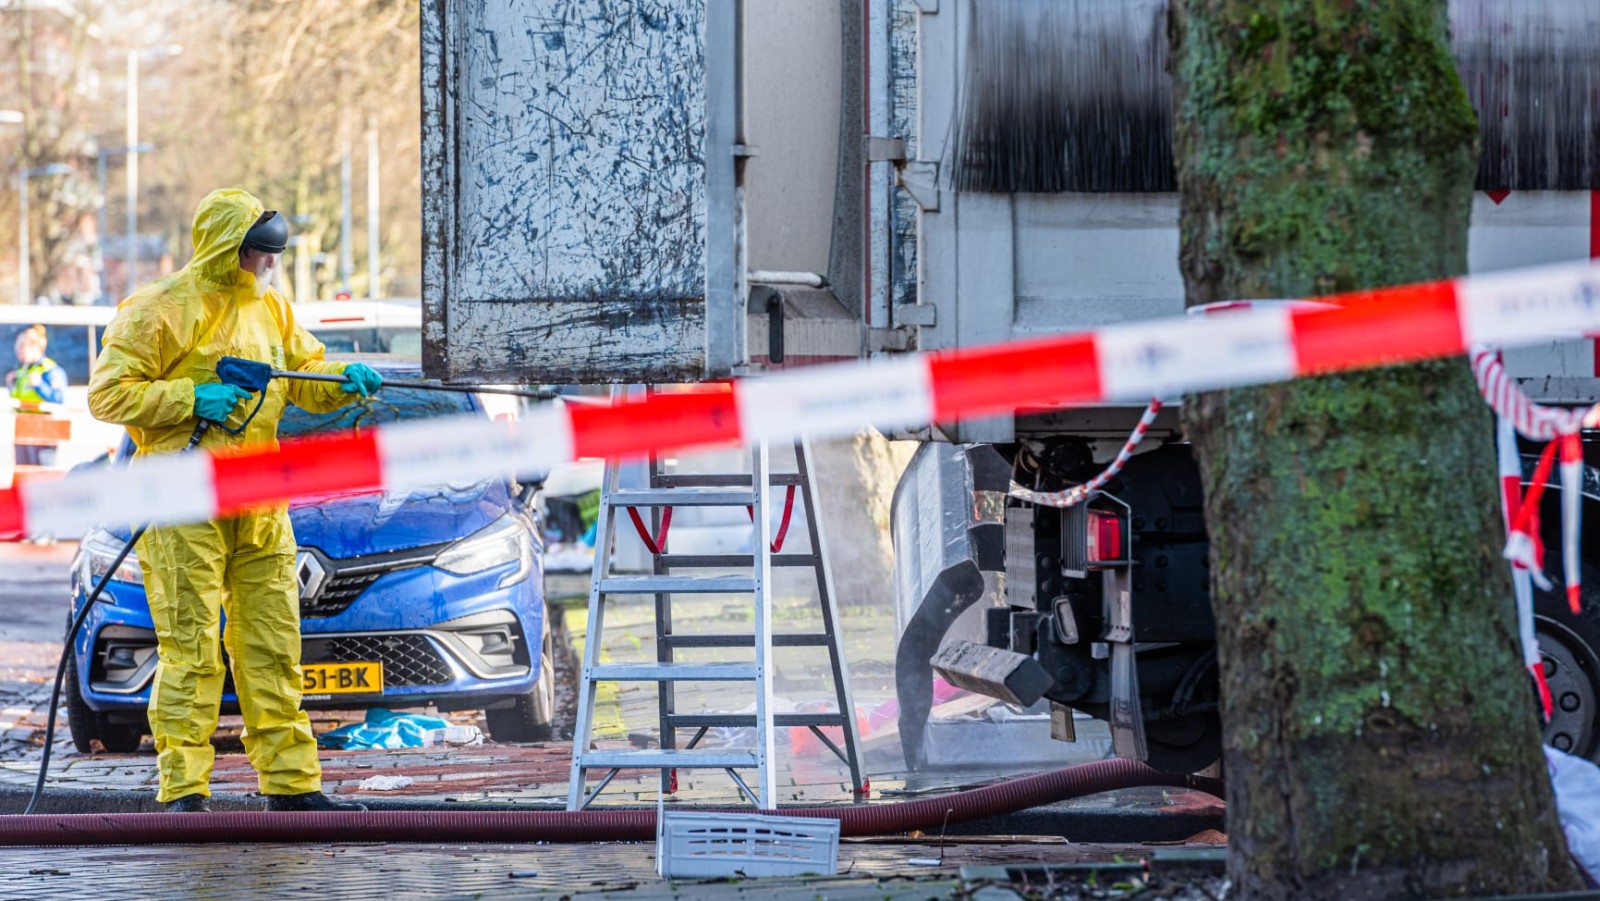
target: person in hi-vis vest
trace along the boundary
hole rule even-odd
[[[45,355],[47,347],[47,335],[43,325],[34,325],[18,334],[14,346],[18,367],[7,374],[6,380],[12,398],[24,404],[63,403],[68,382],[65,371],[54,361]],[[26,465],[54,465],[56,449],[52,447],[17,444],[16,449],[16,463]]]

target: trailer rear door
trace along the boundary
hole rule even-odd
[[[424,369],[433,378],[557,383],[678,382],[725,376],[744,358],[744,266],[735,158],[738,136],[735,72],[738,26],[733,0],[647,0],[615,5],[582,0],[462,0],[422,4],[424,136]]]

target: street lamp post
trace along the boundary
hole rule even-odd
[[[20,169],[18,179],[19,205],[19,261],[18,304],[26,304],[30,302],[30,281],[29,190],[28,181],[32,178],[67,174],[71,170],[67,165],[57,163],[39,167]]]
[[[139,117],[138,84],[139,61],[142,55],[153,58],[176,56],[182,52],[181,45],[168,45],[160,47],[135,49],[127,53],[127,112],[126,147],[138,147]],[[126,184],[127,198],[126,227],[128,237],[126,295],[131,296],[137,288],[137,270],[138,250],[137,231],[138,153],[129,153],[126,167]]]
[[[143,143],[130,147],[124,146],[120,147],[102,148],[97,155],[97,215],[96,266],[99,283],[99,294],[108,295],[111,291],[107,278],[103,245],[107,234],[106,212],[107,184],[107,158],[114,155],[127,154],[131,160],[140,154],[153,152],[155,148],[153,144]]]
[[[341,292],[350,292],[350,282],[353,270],[353,254],[351,172],[351,147],[349,139],[345,137],[342,141],[340,170],[341,210],[339,245],[338,274]]]
[[[379,249],[380,179],[378,134],[374,119],[369,116],[366,136],[368,145],[367,172],[368,177],[367,192],[367,216],[368,298],[375,300],[379,298],[379,278],[380,258]]]
[[[127,200],[126,217],[127,246],[125,252],[126,296],[130,296],[136,291],[138,250],[137,243],[137,206],[138,154],[129,154],[125,167]],[[127,61],[127,105],[126,146],[132,147],[138,143],[138,70],[139,50],[128,52]]]
[[[19,198],[19,248],[17,304],[26,305],[30,300],[30,247],[29,224],[29,199],[28,182],[30,169],[24,167],[19,169],[17,187]]]

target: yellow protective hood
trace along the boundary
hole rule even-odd
[[[330,374],[342,373],[345,364],[325,361],[323,345],[295,321],[293,309],[281,295],[238,266],[237,254],[244,237],[263,210],[260,201],[244,191],[225,189],[207,195],[197,209],[193,225],[194,255],[183,270],[149,284],[124,301],[105,333],[104,350],[98,357],[89,384],[89,408],[98,419],[127,427],[141,454],[174,451],[184,448],[195,426],[195,385],[215,383],[221,357],[232,356],[270,364],[273,368]],[[283,406],[291,402],[314,413],[334,410],[354,398],[337,383],[274,379],[258,413],[240,436],[213,429],[206,434],[204,446],[273,443]],[[240,409],[229,421],[236,426],[244,420],[247,410]]]
[[[230,286],[238,283],[241,272],[238,255],[244,236],[264,210],[263,203],[244,190],[226,188],[213,191],[204,197],[197,208],[192,227],[193,255],[185,269],[205,286]]]

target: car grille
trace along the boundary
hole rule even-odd
[[[415,686],[444,684],[452,680],[452,673],[447,663],[429,639],[419,634],[400,634],[396,635],[365,635],[335,636],[324,639],[307,636],[305,663],[379,662],[383,665],[385,686]]]
[[[322,590],[314,599],[301,598],[301,617],[316,618],[336,615],[342,612],[373,583],[387,572],[396,570],[384,570],[337,575],[330,579]]]
[[[342,613],[377,580],[387,574],[430,564],[448,544],[441,544],[389,553],[342,559],[331,559],[317,549],[303,546],[297,556],[296,569],[300,592],[300,611],[303,619],[330,617]],[[312,568],[325,574],[318,579],[307,575]]]

